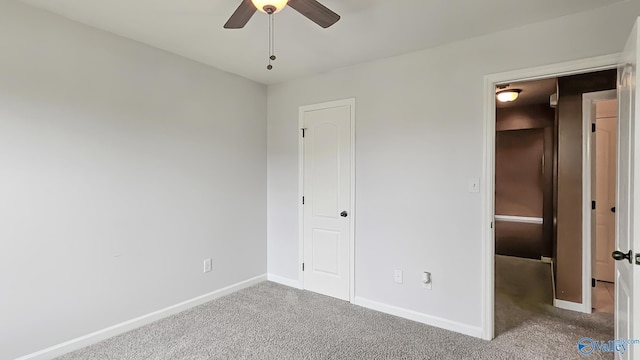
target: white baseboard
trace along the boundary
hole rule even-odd
[[[356,296],[353,303],[356,305],[389,314],[418,322],[432,326],[479,338],[482,338],[482,327],[476,327],[453,321],[406,309],[378,302],[359,297]]]
[[[582,303],[577,303],[563,300],[555,299],[554,298],[553,304],[554,306],[562,309],[574,311],[579,312],[585,312],[584,307]]]
[[[504,255],[496,254],[495,257],[498,258],[498,257],[501,258],[512,259],[520,261],[534,262],[538,263],[543,261],[541,260],[532,258],[518,257],[520,256]]]
[[[301,285],[299,280],[287,278],[272,274],[268,274],[267,276],[267,280],[273,282],[290,287],[298,289],[302,289]]]
[[[254,285],[267,280],[267,274],[254,277],[249,279],[203,295],[127,321],[97,331],[50,347],[15,359],[16,360],[49,360],[75,350],[94,344],[112,337],[140,327],[191,308],[230,294],[240,290]]]

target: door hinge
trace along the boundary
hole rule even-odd
[[[304,271],[305,267],[303,262],[302,265],[302,271]]]
[[[302,203],[304,206],[305,202],[305,198],[306,197],[302,196]]]
[[[305,136],[305,131],[308,129],[306,128],[301,128],[302,134],[303,139]]]
[[[596,201],[592,201],[591,207],[593,211],[594,210],[596,209]]]
[[[594,278],[590,279],[592,280],[591,283],[592,287],[596,287],[596,279]]]
[[[596,124],[594,123],[592,123],[591,131],[594,132],[596,132]]]
[[[490,223],[490,228],[493,229],[493,222]]]

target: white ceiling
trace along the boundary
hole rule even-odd
[[[306,75],[323,72],[336,68],[427,48],[467,38],[609,5],[623,0],[465,0],[319,0],[326,6],[341,15],[341,20],[329,29],[322,29],[289,7],[275,15],[275,54],[279,57],[271,71],[266,70],[268,51],[268,16],[258,11],[244,29],[236,30],[223,29],[223,25],[239,4],[239,0],[20,0],[27,3],[91,26],[142,42],[262,83],[271,84]]]

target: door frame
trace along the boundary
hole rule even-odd
[[[355,155],[356,151],[355,134],[355,112],[356,98],[347,98],[333,101],[301,106],[299,107],[298,136],[298,175],[299,179],[298,186],[298,265],[298,279],[300,288],[304,290],[304,273],[302,269],[302,265],[304,261],[304,208],[302,204],[302,198],[304,195],[304,143],[302,133],[304,126],[304,112],[346,106],[350,106],[350,130],[351,134],[350,175],[350,205],[348,210],[350,217],[349,272],[349,302],[353,304],[355,297],[355,209]]]
[[[584,93],[582,97],[583,136],[582,149],[582,201],[583,205],[582,218],[582,245],[583,249],[582,254],[582,300],[581,312],[586,313],[592,313],[592,278],[594,277],[593,260],[592,246],[595,241],[594,234],[592,234],[592,223],[593,221],[591,203],[594,199],[592,191],[592,171],[596,171],[592,167],[592,161],[595,154],[592,154],[592,123],[595,123],[595,118],[596,114],[592,112],[594,102],[602,100],[610,100],[617,99],[617,90],[606,90],[596,92]]]
[[[571,75],[610,69],[617,67],[621,54],[617,53],[602,56],[506,72],[487,75],[484,78],[484,123],[483,166],[482,206],[483,210],[482,233],[482,269],[483,273],[482,278],[482,338],[486,340],[492,340],[494,336],[495,311],[494,307],[495,295],[495,234],[493,226],[495,211],[495,145],[496,111],[495,89],[497,85],[513,82],[519,82]]]

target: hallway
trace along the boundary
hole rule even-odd
[[[497,255],[496,260],[496,288],[495,295],[496,311],[495,328],[496,338],[494,342],[512,341],[519,340],[539,344],[540,348],[539,358],[574,359],[581,356],[577,351],[577,341],[584,337],[589,337],[595,340],[612,340],[614,336],[614,318],[612,313],[598,312],[587,314],[557,308],[552,305],[553,297],[551,282],[551,265],[538,261]],[[594,353],[589,358],[608,359],[613,358],[611,353]]]

